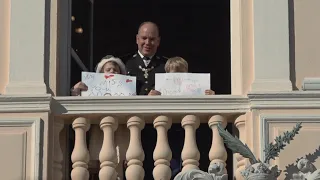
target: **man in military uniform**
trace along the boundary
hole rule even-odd
[[[138,48],[138,52],[133,55],[126,63],[126,67],[128,72],[128,75],[132,76],[136,76],[137,80],[137,95],[157,95],[158,91],[153,91],[155,84],[155,73],[165,73],[164,67],[167,58],[161,57],[156,55],[156,53],[160,43],[160,39],[158,26],[152,22],[145,22],[140,25],[138,32],[136,36],[136,41]]]

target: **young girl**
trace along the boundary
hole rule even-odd
[[[89,132],[89,141],[90,161],[89,165],[99,164],[99,157],[98,157],[103,139],[103,134],[99,127],[99,125],[93,124],[92,124],[90,129]],[[98,64],[96,68],[96,73],[104,73],[121,74],[126,75],[126,69],[124,64],[121,59],[109,55],[102,58],[102,59]],[[86,91],[88,88],[85,83],[81,82],[79,82],[72,88],[71,93],[74,96],[79,96],[81,93],[81,91]],[[122,131],[127,131],[127,129],[125,125],[121,124],[122,125],[119,125],[118,129],[115,135],[115,140],[119,136],[118,133]],[[120,161],[120,157],[119,146],[117,142],[116,143],[117,152],[118,164]],[[122,171],[121,166],[120,169],[118,168],[119,171]],[[95,167],[90,167],[93,168]]]
[[[109,55],[102,58],[102,59],[98,64],[96,69],[96,73],[104,73],[121,74],[126,75],[126,69],[124,64],[121,59],[115,57],[113,56]],[[79,96],[81,93],[81,91],[85,91],[89,88],[84,83],[80,81],[71,89],[71,95],[74,96]]]
[[[188,71],[188,64],[186,60],[180,57],[173,57],[168,59],[165,65],[165,69],[166,73],[187,73]],[[161,93],[160,92],[155,90],[151,90],[149,94],[150,95],[161,95]],[[205,95],[214,95],[215,93],[215,92],[209,89],[207,90],[205,90]]]

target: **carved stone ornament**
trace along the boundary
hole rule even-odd
[[[293,175],[291,180],[320,180],[320,169],[317,170],[315,166],[307,159],[303,158],[304,159],[300,159],[297,164],[297,168],[299,169],[299,172],[294,174]]]
[[[199,170],[192,169],[184,172],[180,172],[174,179],[175,180],[228,180],[228,173],[227,175],[224,171],[225,166],[223,163],[219,162],[218,163],[214,163],[210,165],[208,169],[208,173],[203,171]]]
[[[279,176],[281,172],[282,171],[277,169],[279,168],[276,166],[271,166],[271,168],[268,164],[260,162],[261,163],[256,163],[247,167],[242,173],[243,177],[247,180],[276,180]]]

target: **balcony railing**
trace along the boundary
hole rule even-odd
[[[146,175],[144,179],[168,179],[172,172],[168,165],[171,158],[170,151],[177,159],[177,154],[181,154],[182,164],[181,173],[191,172],[186,169],[194,169],[193,174],[202,172],[195,169],[201,168],[202,170],[209,166],[209,173],[215,172],[219,176],[225,172],[226,158],[226,150],[216,129],[216,123],[233,123],[238,130],[240,140],[249,142],[256,152],[259,156],[259,149],[270,137],[263,132],[267,131],[261,122],[268,123],[271,119],[285,123],[284,127],[290,126],[293,121],[303,121],[305,127],[313,127],[319,118],[316,110],[320,108],[320,92],[293,92],[257,93],[244,96],[225,95],[184,97],[167,97],[163,96],[153,97],[144,96],[128,97],[53,97],[49,95],[0,95],[1,126],[5,132],[15,129],[20,129],[31,134],[26,139],[28,144],[24,151],[29,154],[28,164],[20,169],[30,174],[30,178],[37,180],[40,176],[44,179],[71,179],[70,175],[72,171],[73,179],[88,179],[88,172],[92,172],[92,166],[96,164],[95,173],[100,174],[101,178],[111,179],[115,177],[116,171],[121,179],[127,175],[127,179],[142,179],[144,171]],[[240,170],[244,169],[246,162],[240,155],[234,154],[236,165],[232,166],[229,162],[233,158],[228,155],[228,173],[241,180]],[[181,147],[177,148],[171,143],[175,140],[172,135],[176,126],[186,136],[181,136]],[[260,140],[254,139],[251,128],[260,128],[265,137]],[[198,137],[208,140],[208,146],[204,148]],[[154,133],[151,137],[144,137],[151,129]],[[128,167],[122,168],[121,164],[126,159]],[[195,138],[195,131],[200,123],[202,123]],[[206,136],[202,136],[203,130],[207,131]],[[152,141],[153,146],[144,146]],[[244,126],[247,119],[250,126]],[[281,164],[288,163],[282,158]],[[12,152],[6,156],[14,156],[14,152]],[[199,151],[202,157],[199,161]],[[310,134],[309,139],[314,137]],[[170,150],[168,144],[168,139],[170,144]],[[125,145],[121,144],[122,139]]]
[[[222,140],[217,130],[216,125],[221,122],[225,127],[228,122],[235,122],[240,115],[249,111],[249,106],[247,96],[217,95],[216,96],[178,97],[150,97],[146,96],[124,97],[55,97],[51,105],[52,112],[56,123],[55,130],[55,137],[59,137],[60,132],[65,124],[72,124],[75,137],[74,146],[71,157],[72,168],[71,173],[71,179],[76,180],[85,180],[89,179],[89,170],[90,158],[94,157],[100,162],[99,179],[110,179],[123,178],[121,172],[116,171],[125,171],[126,180],[140,180],[144,179],[144,173],[143,164],[145,155],[141,142],[141,131],[145,126],[145,124],[152,124],[157,133],[156,144],[153,153],[154,165],[153,174],[154,180],[169,180],[171,176],[170,161],[172,157],[172,153],[168,143],[168,137],[167,132],[173,123],[180,123],[184,130],[185,136],[183,148],[181,153],[182,165],[182,173],[192,169],[199,169],[199,163],[200,155],[195,136],[200,123],[207,123],[212,132],[212,142],[210,151],[208,155],[211,164],[219,164],[222,169],[220,173],[226,174],[226,165],[227,153]],[[55,138],[55,179],[61,179],[63,175],[62,172],[62,163],[71,160],[62,158],[64,153],[60,147],[59,139]],[[86,139],[88,138],[86,134],[87,131],[92,131],[90,136],[94,136],[94,134],[101,133],[102,142],[98,152],[91,147],[88,148]],[[118,131],[122,131],[126,128],[130,136],[127,149],[118,151],[117,147],[121,138],[114,137]],[[125,159],[127,163],[127,169],[116,168],[121,165],[119,159]],[[98,141],[91,140],[90,144]],[[124,128],[117,128],[121,126],[127,126]]]

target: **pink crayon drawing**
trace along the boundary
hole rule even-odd
[[[104,77],[107,79],[115,76],[111,74],[112,75],[105,75]]]

